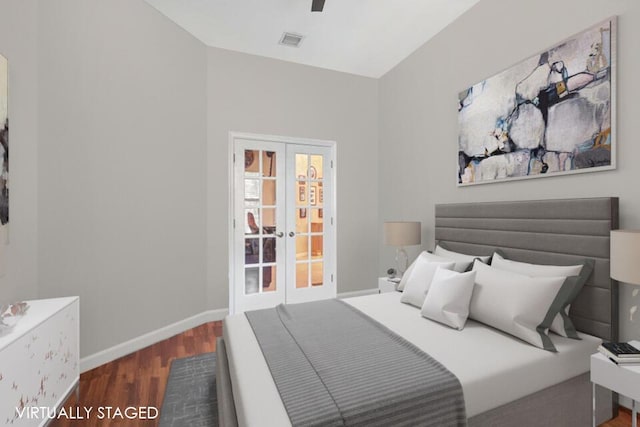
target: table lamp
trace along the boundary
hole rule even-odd
[[[611,249],[610,253],[611,267],[611,278],[621,282],[628,283],[634,285],[640,285],[640,230],[611,230]],[[633,307],[630,313],[632,317],[636,307]],[[633,411],[635,419],[635,400],[633,403]]]
[[[399,222],[384,222],[384,236],[386,245],[396,247],[396,263],[398,271],[402,275],[408,267],[408,256],[404,248],[405,246],[420,245],[421,243],[421,222],[413,222],[401,221]]]
[[[610,237],[610,277],[618,281],[634,285],[640,285],[640,230],[612,230]]]
[[[610,274],[612,278],[618,281],[635,285],[640,285],[640,230],[613,230],[611,233],[610,246],[611,244],[610,255]]]

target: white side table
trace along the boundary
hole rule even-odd
[[[397,283],[390,281],[388,277],[379,277],[378,280],[378,289],[379,293],[394,292],[397,290]]]
[[[596,353],[591,356],[591,374],[593,407],[592,426],[596,427],[596,384],[632,399],[632,423],[633,427],[637,427],[637,418],[636,401],[640,400],[640,365],[617,365],[601,353]],[[629,343],[635,347],[640,348],[640,341],[630,341]]]

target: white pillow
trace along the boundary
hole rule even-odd
[[[416,261],[409,278],[408,279],[403,293],[400,300],[401,302],[413,305],[420,308],[423,304],[435,273],[439,266],[443,268],[450,269],[454,266],[454,262],[443,263],[439,263],[427,261],[423,257],[419,257]]]
[[[492,261],[491,266],[502,270],[509,271],[533,277],[566,277],[579,275],[584,265],[562,266],[532,264],[505,259],[500,252],[495,252]]]
[[[564,303],[562,304],[563,308],[554,319],[550,327],[550,330],[562,336],[579,339],[574,326],[568,315],[571,303],[573,302],[584,285],[593,268],[588,268],[589,264],[586,259],[583,264],[567,266],[547,265],[533,264],[509,260],[505,259],[503,255],[497,250],[493,256],[491,266],[505,271],[509,271],[526,275],[530,277],[561,277],[570,278],[573,286],[568,291]],[[581,275],[584,269],[585,274]]]
[[[498,269],[487,265],[479,261],[475,261],[473,271],[477,272],[475,286],[469,308],[469,318],[476,320],[515,336],[535,346],[551,351],[556,351],[555,347],[548,336],[547,331],[561,307],[561,303],[557,297],[561,291],[565,282],[565,277],[551,277],[533,278],[523,275]]]
[[[439,267],[436,271],[432,282],[423,304],[421,312],[422,316],[436,321],[460,330],[462,330],[465,324],[469,314],[469,306],[472,295],[475,282],[476,272],[474,271],[463,273],[447,270]]]
[[[422,251],[418,256],[414,262],[408,267],[401,279],[399,283],[397,288],[399,291],[403,291],[410,276],[418,260],[421,259],[425,261],[445,263],[456,262],[450,259],[441,257],[427,252],[428,251]]]
[[[467,271],[469,267],[476,259],[480,259],[483,263],[488,264],[492,256],[481,256],[469,255],[451,251],[445,249],[438,245],[434,250],[434,254],[454,261],[456,262],[456,266],[454,270],[459,272],[463,272]]]

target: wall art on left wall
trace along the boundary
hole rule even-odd
[[[615,104],[616,18],[601,23],[464,90],[459,94],[458,113],[458,185],[465,185],[611,169],[615,169]]]
[[[0,172],[0,276],[5,274],[6,256],[6,247],[9,237],[9,130],[8,107],[8,61],[4,56],[0,55],[0,161],[1,165]]]

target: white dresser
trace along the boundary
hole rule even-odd
[[[49,420],[40,413],[33,417],[32,408],[60,408],[66,398],[79,383],[79,297],[68,297],[27,301],[29,309],[13,328],[0,336],[0,425],[10,425],[14,427],[39,426],[45,424]]]

